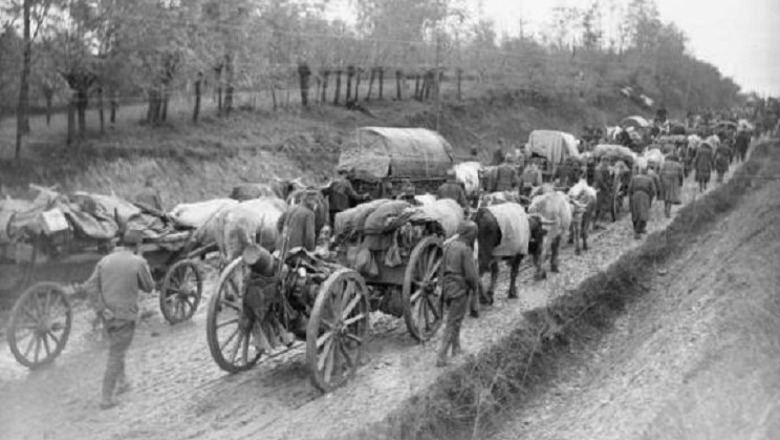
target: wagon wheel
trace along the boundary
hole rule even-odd
[[[439,277],[440,267],[442,262],[443,252],[441,240],[434,236],[428,236],[419,242],[412,251],[406,270],[402,291],[403,297],[404,317],[410,334],[417,340],[421,342],[428,340],[436,333],[443,321],[443,305],[441,299],[442,292]]]
[[[246,370],[255,365],[262,354],[251,341],[251,322],[248,316],[243,312],[243,297],[246,284],[245,280],[247,269],[245,264],[240,257],[232,261],[221,273],[218,284],[218,291],[211,299],[208,306],[207,327],[207,340],[212,356],[222,370],[234,373]]]
[[[67,342],[71,330],[72,318],[72,310],[62,286],[56,283],[48,282],[42,282],[33,285],[25,291],[13,307],[8,330],[8,340],[12,353],[19,363],[29,368],[34,369],[52,362],[63,350]]]
[[[369,327],[369,306],[368,293],[364,280],[355,270],[341,269],[331,275],[320,287],[307,328],[306,353],[306,360],[310,370],[310,378],[313,385],[325,393],[342,385],[356,373],[362,353],[363,346]]]
[[[161,311],[166,320],[172,325],[182,322],[191,318],[197,309],[202,297],[203,279],[199,264],[193,260],[183,260],[174,264],[166,273],[163,280],[162,287],[159,297]]]

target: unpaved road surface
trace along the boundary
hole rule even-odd
[[[773,182],[744,199],[739,207],[698,240],[696,244],[662,269],[653,281],[651,290],[618,319],[615,330],[599,343],[597,349],[583,352],[547,392],[538,395],[507,415],[508,422],[491,440],[539,439],[661,440],[720,439],[768,440],[780,438],[780,237],[780,182]]]
[[[309,384],[301,347],[262,363],[246,373],[231,375],[221,372],[210,356],[205,337],[205,304],[190,322],[171,327],[162,322],[159,313],[141,323],[128,355],[128,373],[133,383],[133,391],[121,397],[121,406],[105,411],[96,409],[107,350],[88,328],[88,311],[81,309],[77,312],[71,339],[64,353],[53,365],[42,371],[29,372],[16,364],[4,342],[0,349],[0,437],[10,439],[155,439],[224,438],[309,439],[337,437],[359,426],[378,421],[417,392],[432,384],[442,371],[434,367],[438,338],[425,345],[417,345],[407,333],[402,320],[378,315],[374,316],[365,365],[359,369],[356,378],[344,387],[324,397]],[[507,270],[503,269],[497,303],[477,320],[467,319],[463,332],[463,345],[471,354],[491,345],[517,325],[524,311],[546,304],[549,300],[574,288],[585,278],[603,269],[627,250],[642,243],[633,238],[628,215],[591,236],[591,251],[574,257],[572,247],[567,245],[562,254],[562,274],[552,274],[544,282],[532,282],[530,270],[520,275],[520,300],[505,300]],[[650,232],[664,228],[668,223],[660,203],[653,207]],[[696,197],[695,183],[689,180],[683,189],[686,203]],[[156,311],[156,298],[149,298],[145,307]]]

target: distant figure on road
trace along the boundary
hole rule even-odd
[[[101,409],[107,409],[117,405],[113,395],[127,392],[130,387],[125,368],[125,357],[134,335],[138,310],[139,289],[148,293],[154,289],[154,282],[147,263],[142,256],[138,255],[142,237],[141,231],[130,230],[125,233],[121,242],[122,246],[116,248],[113,252],[99,260],[94,271],[83,287],[87,292],[99,315],[103,320],[110,344],[108,359],[102,387]]]
[[[368,200],[368,194],[358,194],[354,189],[351,183],[346,177],[344,172],[340,171],[336,179],[331,183],[326,191],[328,196],[329,204],[330,224],[335,225],[335,215],[338,213],[353,207],[359,203]]]
[[[502,164],[505,160],[505,154],[503,150],[503,140],[499,138],[498,143],[495,152],[494,150],[493,159],[491,165],[497,166]]]
[[[155,176],[150,176],[145,181],[144,188],[137,195],[135,201],[146,208],[150,208],[160,213],[164,213],[165,211],[160,193],[155,186]]]
[[[641,235],[647,232],[646,228],[649,217],[650,208],[654,197],[657,193],[657,189],[654,180],[649,176],[647,167],[640,168],[640,173],[633,178],[629,186],[629,192],[632,221],[636,239],[639,239]]]
[[[447,170],[447,181],[439,186],[437,193],[437,199],[451,199],[457,202],[464,210],[468,208],[468,202],[464,188],[456,179],[456,174],[454,170]]]
[[[662,166],[660,175],[662,184],[661,187],[662,193],[662,197],[664,201],[664,213],[667,218],[671,218],[671,209],[672,205],[678,205],[682,203],[681,198],[681,190],[684,180],[684,170],[683,166],[678,160],[676,155],[667,156]]]
[[[693,165],[696,172],[695,176],[696,181],[699,185],[699,191],[702,192],[706,191],[709,182],[711,178],[711,174],[714,163],[714,155],[712,149],[713,148],[708,142],[703,142],[698,147],[694,158]]]

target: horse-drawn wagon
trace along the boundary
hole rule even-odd
[[[276,330],[262,322],[257,327],[253,323],[245,301],[251,270],[242,258],[234,260],[221,274],[217,290],[208,307],[207,338],[212,355],[219,367],[229,372],[238,372],[250,368],[263,358],[273,356],[275,351],[295,341],[282,335],[289,333],[306,344],[306,360],[312,384],[325,393],[345,383],[356,371],[369,327],[369,312],[380,311],[398,317],[404,316],[408,331],[417,340],[424,341],[432,337],[442,324],[443,306],[438,279],[445,237],[453,234],[463,216],[462,209],[449,199],[432,205],[413,207],[406,202],[381,199],[344,211],[336,216],[330,251],[315,254],[300,250],[281,251],[282,268],[277,272],[278,294],[265,320],[277,323]]]
[[[10,241],[3,244],[4,258],[0,267],[3,276],[16,273],[4,294],[12,296],[23,289],[12,310],[7,333],[10,349],[18,362],[30,368],[35,368],[52,362],[64,349],[71,331],[72,310],[69,298],[76,290],[77,284],[87,279],[97,263],[112,247],[124,228],[145,225],[145,240],[139,249],[147,260],[158,287],[161,313],[169,323],[174,324],[190,319],[196,310],[202,297],[203,281],[202,265],[206,255],[216,249],[216,244],[199,242],[199,230],[164,223],[171,220],[146,213],[137,206],[114,197],[77,193],[66,196],[49,192],[28,210],[14,213],[7,221],[5,232]],[[155,232],[153,225],[161,228]]]
[[[358,193],[367,193],[374,199],[395,197],[404,190],[403,185],[407,181],[414,185],[417,194],[434,193],[439,186],[446,181],[447,173],[454,165],[452,147],[442,136],[431,130],[419,128],[401,128],[366,127],[358,129],[350,140],[343,145],[336,171],[345,173]]]
[[[578,148],[577,140],[572,134],[560,131],[544,130],[535,130],[530,133],[528,142],[525,148],[526,156],[530,158],[541,158],[545,164],[541,167],[544,182],[551,182],[560,170],[575,166],[579,166],[580,154]]]

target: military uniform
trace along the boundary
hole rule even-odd
[[[466,313],[469,309],[470,294],[477,294],[479,290],[479,280],[473,252],[473,244],[476,237],[477,227],[473,222],[468,221],[461,225],[458,238],[447,246],[445,250],[442,265],[442,289],[443,299],[448,308],[443,339],[438,355],[437,367],[446,365],[447,352],[451,347],[453,356],[457,355],[462,352],[460,341],[460,328]]]
[[[125,356],[134,336],[135,324],[139,309],[138,305],[139,289],[149,293],[154,289],[154,282],[147,263],[143,257],[134,254],[130,248],[120,247],[100,260],[84,287],[103,320],[110,344],[107,365],[103,380],[101,408],[105,409],[115,405],[113,398],[115,390],[120,392],[128,387],[125,369]],[[142,239],[140,232],[130,231],[123,239],[127,245],[137,245]]]

